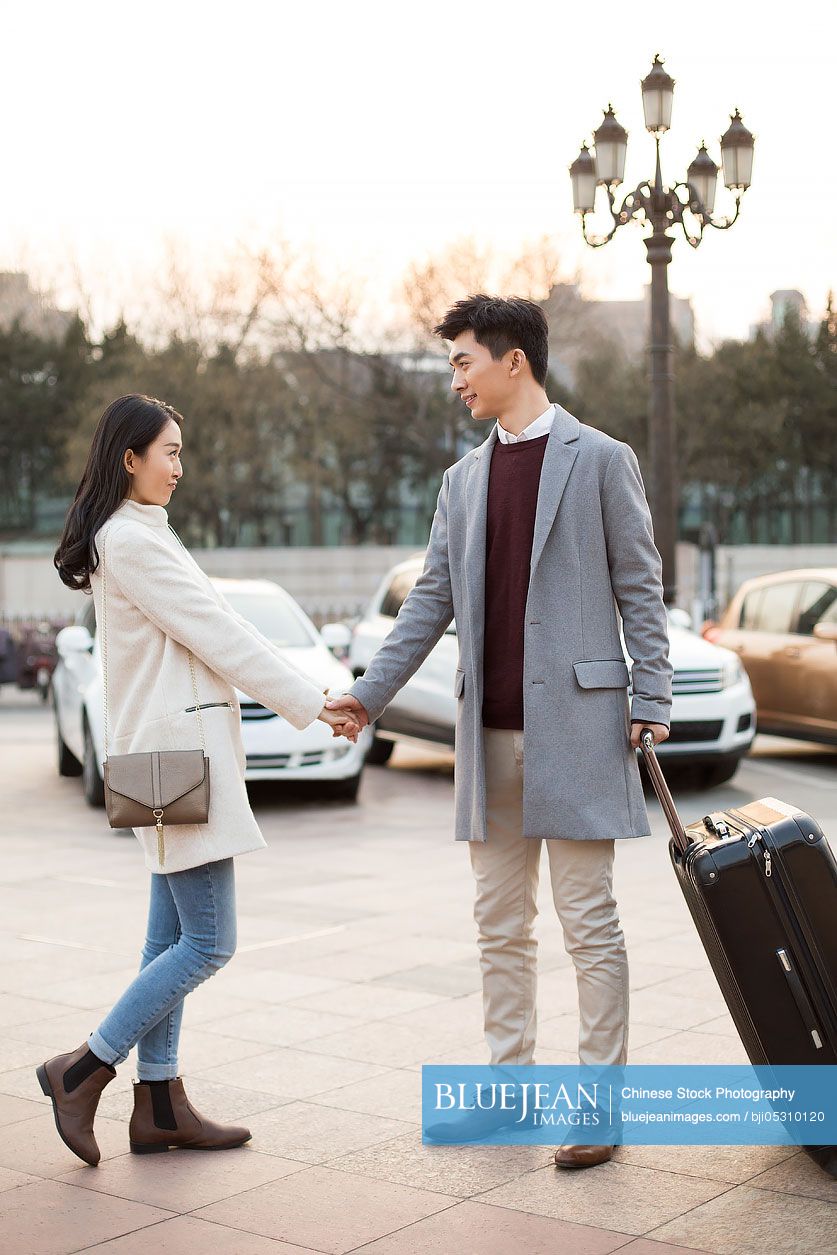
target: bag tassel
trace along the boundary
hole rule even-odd
[[[162,818],[163,814],[163,810],[158,808],[153,810],[156,821],[158,862],[161,869],[164,865],[165,850],[164,847],[164,831]]]

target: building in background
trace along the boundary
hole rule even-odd
[[[780,289],[770,294],[771,313],[768,318],[751,326],[749,339],[753,339],[760,332],[772,340],[784,325],[789,316],[797,320],[801,330],[812,341],[816,338],[818,331],[818,323],[810,318],[806,300],[800,291],[792,289]]]
[[[62,339],[77,316],[75,312],[58,309],[50,300],[48,296],[32,288],[28,274],[24,272],[0,272],[0,327],[7,331],[17,322],[27,331],[46,339]]]
[[[547,298],[541,303],[549,324],[549,368],[556,381],[570,388],[574,387],[579,362],[605,346],[617,347],[627,362],[642,362],[647,351],[650,320],[650,285],[645,286],[642,298],[633,300],[597,300],[584,297],[576,283],[560,283],[552,286]],[[689,299],[671,295],[670,312],[673,335],[681,346],[689,347],[694,344],[695,331],[693,310]]]

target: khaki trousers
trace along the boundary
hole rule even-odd
[[[478,929],[486,1037],[493,1064],[526,1065],[534,1062],[537,1018],[537,940],[533,934],[542,840],[522,837],[523,783],[523,731],[484,728],[487,799],[487,841],[468,843],[476,887],[474,914]],[[627,1062],[629,995],[627,955],[612,888],[614,839],[575,840],[557,839],[546,840],[554,904],[563,929],[565,947],[575,966],[580,1020],[578,1050],[580,1064],[618,1065]]]

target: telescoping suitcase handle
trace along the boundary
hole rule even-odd
[[[663,775],[654,747],[653,733],[647,728],[642,730],[640,737],[640,745],[646,766],[655,791],[669,825],[675,844],[680,852],[684,853],[691,843],[680,819],[673,798]]]

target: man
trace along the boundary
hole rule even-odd
[[[544,388],[547,372],[547,323],[541,308],[530,301],[476,295],[455,303],[434,331],[451,344],[452,387],[477,421],[496,420],[486,441],[444,473],[422,575],[406,599],[388,637],[350,693],[327,704],[354,713],[362,725],[377,718],[430,652],[455,616],[458,639],[455,811],[456,840],[467,841],[476,885],[475,911],[483,983],[485,1030],[493,1064],[532,1064],[536,1031],[536,940],[533,934],[541,844],[546,839],[554,903],[576,971],[580,1015],[579,1062],[612,1066],[626,1062],[628,1026],[628,967],[611,881],[615,839],[647,835],[649,826],[636,755],[641,730],[649,727],[657,744],[667,738],[672,684],[660,562],[638,462],[632,449],[550,403]],[[611,1159],[613,1146],[568,1146],[556,1151],[557,1166],[587,1167]],[[633,667],[630,717],[627,694],[629,677],[620,639],[619,615]]]

